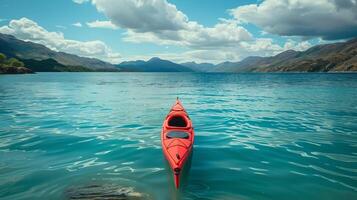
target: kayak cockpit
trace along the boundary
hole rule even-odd
[[[187,121],[184,116],[179,115],[175,115],[175,116],[170,117],[168,121],[168,125],[172,127],[186,127],[187,125]]]
[[[183,139],[189,139],[189,133],[182,131],[171,131],[167,133],[166,136],[167,139],[172,139],[176,138]]]

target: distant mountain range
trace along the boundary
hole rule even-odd
[[[271,57],[248,57],[239,62],[227,62],[219,64],[215,67],[213,71],[218,72],[326,72],[357,71],[357,38],[344,42],[330,44],[318,45],[301,52],[292,50],[288,50]]]
[[[122,71],[141,72],[191,72],[196,71],[188,67],[178,64],[172,62],[167,60],[163,60],[159,58],[155,57],[154,57],[147,61],[140,60],[134,61],[126,61],[121,63],[117,65]]]
[[[288,50],[274,56],[268,57],[250,56],[238,62],[224,62],[216,65],[209,63],[202,63],[188,62],[179,64],[166,60],[155,57],[147,61],[140,60],[134,61],[126,61],[116,65],[105,62],[98,59],[82,57],[76,55],[54,51],[40,44],[20,40],[10,35],[0,34],[0,52],[9,57],[13,57],[18,59],[24,63],[26,67],[36,72],[85,71],[110,71],[117,72],[121,71],[136,72],[230,72],[234,73],[241,72],[328,72],[357,71],[357,38],[344,42],[320,45],[315,46],[305,51],[301,51]]]
[[[117,67],[109,63],[102,61],[98,59],[82,57],[76,55],[60,52],[53,51],[43,45],[31,42],[22,41],[18,39],[13,36],[4,34],[0,34],[0,53],[2,53],[9,57],[15,57],[24,62],[26,67],[31,69],[31,70],[40,72],[43,71],[105,71],[119,71]]]

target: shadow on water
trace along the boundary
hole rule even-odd
[[[172,199],[176,200],[181,199],[182,195],[182,191],[186,189],[184,188],[187,188],[189,178],[189,174],[191,167],[192,163],[192,159],[194,151],[194,149],[192,149],[191,153],[187,159],[186,163],[183,168],[182,173],[180,177],[180,185],[179,189],[176,189],[175,187],[173,173],[171,169],[167,160],[165,159],[164,159],[166,171],[167,171],[167,180],[169,193]]]
[[[180,188],[185,188],[187,185],[189,179],[189,175],[192,163],[192,159],[194,151],[194,149],[192,149],[192,151],[188,158],[188,159],[184,167],[181,175],[181,179]]]

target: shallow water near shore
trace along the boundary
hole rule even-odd
[[[0,199],[68,199],[68,191],[92,185],[110,185],[110,189],[116,186],[144,199],[313,199],[357,199],[357,74],[211,74],[189,73],[40,73],[32,75],[0,75]],[[190,168],[179,190],[175,191],[173,180],[162,153],[160,139],[160,133],[163,120],[178,95],[181,99],[193,122],[196,135],[193,155]]]

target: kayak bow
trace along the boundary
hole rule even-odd
[[[194,139],[194,133],[191,121],[187,113],[178,98],[177,97],[176,103],[172,107],[169,113],[166,117],[163,124],[161,136],[162,148],[165,156],[174,174],[175,187],[178,188],[180,181],[180,175],[185,164],[192,151]]]

